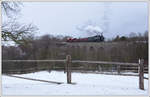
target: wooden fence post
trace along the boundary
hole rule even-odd
[[[120,73],[120,65],[117,65],[117,69],[119,75]]]
[[[72,56],[68,55],[66,57],[66,65],[67,77],[67,84],[71,84],[71,57]]]
[[[144,90],[144,67],[143,62],[144,64],[144,59],[140,59],[142,60],[139,59],[139,87],[141,90]]]

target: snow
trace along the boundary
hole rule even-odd
[[[17,76],[26,77],[30,78],[34,78],[43,80],[47,80],[60,82],[64,82],[64,84],[54,84],[43,82],[34,81],[23,79],[16,78],[7,76],[8,75],[2,75],[2,95],[37,95],[41,96],[46,95],[112,95],[110,96],[119,95],[128,95],[126,96],[139,95],[148,96],[148,80],[144,80],[144,86],[145,90],[140,90],[138,85],[139,81],[138,82],[139,78],[136,76],[130,76],[110,75],[99,74],[81,73],[72,73],[72,82],[77,83],[75,84],[67,84],[66,79],[66,75],[64,72],[60,72],[54,71],[50,72],[50,73],[46,71],[42,71],[40,72],[33,73],[18,75],[14,75]]]

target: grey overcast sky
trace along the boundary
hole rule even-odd
[[[81,31],[77,30],[77,27],[82,26],[90,22],[95,25],[100,27],[103,31],[104,36],[107,38],[111,38],[116,36],[117,35],[129,35],[130,32],[138,32],[142,33],[148,30],[148,4],[145,2],[23,2],[24,5],[21,11],[21,15],[19,18],[20,21],[27,23],[32,23],[36,25],[39,29],[39,33],[38,31],[37,36],[47,34],[58,35],[66,35],[76,37],[85,37],[89,35],[83,31]]]

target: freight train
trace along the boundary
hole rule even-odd
[[[92,37],[82,38],[71,38],[67,39],[67,42],[103,42],[105,38],[104,37],[102,34],[101,35],[97,35]]]

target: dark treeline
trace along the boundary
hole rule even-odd
[[[22,44],[18,44],[17,46],[2,46],[2,60],[36,60],[57,59],[65,59],[67,54],[71,55],[73,60],[96,60],[107,61],[128,62],[135,62],[137,63],[139,58],[143,58],[145,60],[145,64],[148,64],[148,32],[146,32],[142,35],[137,35],[133,34],[128,37],[124,36],[117,36],[113,39],[110,41],[106,41],[103,43],[81,43],[82,45],[78,46],[80,45],[74,46],[76,45],[70,46],[66,45],[65,42],[68,37],[58,36],[45,35],[40,37],[36,37],[36,38],[32,37],[28,38],[26,42]],[[40,70],[51,69],[64,69],[64,64],[66,63],[39,63],[35,62],[31,63],[25,63],[27,62],[22,63],[18,62],[19,63],[9,63],[3,62],[2,67],[2,72],[4,73],[8,73],[8,71],[16,71],[23,72],[31,70],[31,72]],[[73,64],[74,68],[78,67],[86,69],[94,69],[98,68],[98,65],[77,64]],[[102,45],[95,46],[92,44],[104,44],[101,46]],[[63,64],[61,65],[56,66],[58,65],[57,64]]]

